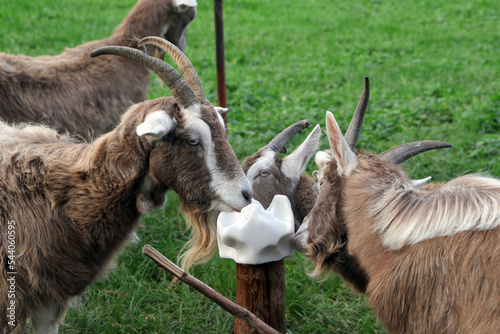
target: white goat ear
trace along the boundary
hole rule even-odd
[[[161,110],[160,111],[156,111],[147,115],[144,122],[137,126],[136,130],[137,136],[145,136],[151,140],[156,140],[160,139],[169,133],[175,128],[176,123],[165,111]]]
[[[336,159],[340,173],[347,174],[355,167],[357,163],[357,159],[355,154],[349,147],[332,113],[328,111],[326,114],[326,122],[327,134],[333,156]]]
[[[292,179],[300,177],[300,175],[304,170],[307,164],[318,148],[321,131],[320,127],[321,126],[317,125],[301,145],[294,150],[291,154],[283,158],[282,165],[282,171],[287,177]]]
[[[190,7],[196,7],[197,5],[197,1],[195,0],[174,0],[174,5],[181,11],[183,11],[189,8]]]

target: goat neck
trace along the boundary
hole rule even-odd
[[[177,46],[179,49],[184,50],[186,45],[186,32],[189,25],[196,15],[196,9],[197,3],[193,0],[139,0],[127,16],[117,28],[111,37],[115,44],[133,47],[137,47],[137,39],[147,36],[157,36],[167,39]]]

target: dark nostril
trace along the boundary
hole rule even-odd
[[[253,195],[251,191],[245,190],[243,190],[242,193],[242,195],[248,203],[250,203]]]

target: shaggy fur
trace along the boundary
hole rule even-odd
[[[343,179],[333,177],[337,170],[337,166],[334,162],[319,171],[318,176],[318,181],[320,185],[320,190],[314,207],[306,218],[306,224],[308,233],[307,246],[296,250],[307,252],[306,255],[317,265],[311,276],[319,276],[325,269],[331,272],[335,272],[342,276],[347,283],[356,291],[365,293],[368,282],[368,276],[365,270],[360,267],[358,259],[349,252],[347,245],[347,228],[344,222],[343,214],[341,208],[341,197],[337,191],[338,189],[342,189],[344,185]],[[326,223],[315,223],[319,220]]]
[[[414,189],[404,177],[399,178],[399,183],[394,182],[383,192],[379,189],[367,188],[373,198],[377,198],[376,202],[370,202],[375,227],[381,236],[383,245],[392,250],[398,250],[407,245],[441,236],[449,236],[460,232],[472,230],[487,230],[500,226],[500,181],[496,179],[477,176],[465,176],[453,180],[433,191]]]
[[[61,55],[32,57],[0,53],[0,119],[9,122],[41,122],[55,127],[59,130],[66,130],[86,138],[93,138],[112,130],[119,122],[121,114],[131,105],[146,100],[149,83],[149,73],[147,69],[131,60],[119,57],[108,57],[90,58],[89,53],[96,48],[111,45],[119,45],[137,48],[138,39],[147,36],[162,36],[182,48],[185,46],[185,35],[187,27],[196,15],[196,7],[184,9],[177,7],[174,0],[140,0],[110,37],[102,40],[89,42],[71,49],[66,49]]]
[[[190,254],[189,264],[205,254],[204,248],[213,248],[215,238],[213,234],[216,213],[223,208],[238,210],[248,204],[252,192],[227,139],[227,134],[218,114],[212,106],[200,106],[199,121],[208,126],[210,138],[199,138],[199,144],[193,143],[193,136],[201,135],[186,125],[188,118],[192,124],[194,115],[187,116],[186,110],[179,107],[174,98],[160,98],[132,106],[125,114],[116,129],[90,143],[75,143],[73,139],[47,127],[26,125],[12,126],[0,122],[0,233],[2,240],[0,247],[0,263],[2,270],[0,281],[0,314],[5,315],[9,304],[7,280],[8,247],[7,238],[8,222],[15,221],[16,327],[12,329],[4,315],[0,319],[0,333],[24,332],[27,317],[31,317],[33,326],[43,332],[51,328],[52,332],[57,332],[57,324],[64,312],[71,297],[78,295],[100,275],[127,240],[139,221],[141,213],[164,204],[166,190],[171,189],[178,193],[184,210],[194,212],[193,226],[199,231],[208,230],[207,237],[198,238],[196,234],[193,243],[196,250]],[[136,129],[153,113],[160,110],[167,114],[178,125],[171,132],[160,138],[136,135]],[[213,169],[225,170],[226,177],[218,182],[221,187],[228,185],[231,192],[220,192],[214,185]],[[209,166],[207,156],[215,154],[216,165]],[[206,140],[211,140],[213,151],[208,152]],[[213,219],[196,220],[200,214]]]
[[[331,269],[339,271],[347,281],[352,273],[347,267],[338,270],[336,255],[344,249],[365,273],[367,281],[365,292],[378,317],[387,327],[390,333],[494,333],[500,328],[500,227],[498,210],[500,183],[497,179],[475,176],[463,176],[445,184],[429,186],[424,189],[416,188],[398,165],[388,163],[376,155],[361,152],[357,154],[355,163],[348,161],[349,152],[337,153],[346,149],[339,139],[339,131],[327,126],[330,143],[337,143],[330,153],[332,160],[322,167],[321,186],[318,202],[306,219],[307,229],[299,230],[296,242],[303,242],[301,235],[307,235],[308,256],[317,264],[317,270]]]

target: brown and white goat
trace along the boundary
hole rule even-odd
[[[459,177],[447,183],[422,188],[415,185],[395,162],[399,162],[398,153],[393,150],[386,155],[376,155],[362,152],[354,153],[346,143],[332,114],[327,113],[327,132],[331,151],[317,153],[316,160],[320,169],[318,176],[321,187],[317,203],[294,238],[295,247],[305,251],[319,270],[339,267],[335,254],[345,248],[366,273],[368,280],[365,292],[378,317],[387,327],[390,333],[496,333],[500,327],[500,179],[474,175]]]
[[[265,146],[243,161],[242,167],[252,186],[254,197],[266,208],[270,205],[275,195],[280,194],[285,195],[290,200],[295,220],[295,231],[299,228],[303,220],[312,209],[316,201],[318,193],[318,188],[314,179],[303,172],[308,162],[316,151],[319,144],[319,139],[321,131],[318,124],[302,144],[288,156],[280,159],[278,152],[286,153],[285,145],[296,133],[309,126],[309,121],[303,120],[288,127],[275,137]],[[355,149],[357,142],[368,103],[370,91],[369,78],[365,76],[364,88],[348,129],[348,144]]]
[[[166,191],[171,188],[179,195],[182,211],[190,218],[194,228],[193,246],[184,263],[190,265],[195,261],[205,261],[215,250],[216,215],[221,211],[238,211],[251,202],[252,190],[228,141],[226,129],[217,108],[205,103],[204,94],[198,97],[177,72],[167,64],[136,49],[109,47],[96,50],[93,55],[116,54],[128,57],[140,62],[157,73],[172,91],[173,97],[160,98],[136,104],[128,109],[115,129],[90,143],[77,143],[71,138],[45,126],[0,124],[0,266],[0,333],[22,332],[26,331],[26,320],[29,316],[35,333],[57,333],[59,322],[71,298],[78,295],[104,271],[139,223],[141,214],[164,204]],[[15,281],[14,293],[9,294],[9,279],[13,277]],[[10,305],[14,305],[14,318],[4,316],[11,314]],[[11,238],[15,246],[10,248]]]
[[[142,66],[128,59],[108,57],[95,59],[89,58],[89,53],[96,48],[112,45],[118,45],[138,48],[137,41],[145,36],[159,36],[165,38],[183,50],[186,43],[186,29],[196,14],[196,0],[140,0],[110,37],[102,40],[88,42],[75,48],[67,49],[60,55],[32,57],[0,53],[0,119],[9,122],[42,122],[55,127],[60,131],[66,130],[86,138],[92,138],[112,130],[119,123],[121,114],[133,104],[146,100],[150,80],[149,71]]]

